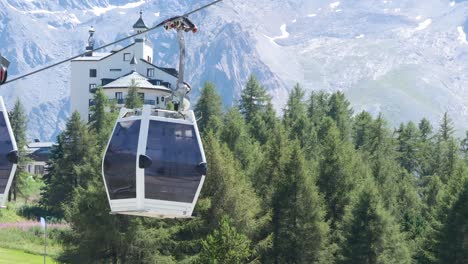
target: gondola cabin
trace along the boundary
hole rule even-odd
[[[4,207],[13,178],[16,170],[18,159],[18,154],[17,147],[8,116],[2,97],[0,97],[0,208]]]
[[[187,218],[191,217],[206,175],[206,161],[194,113],[190,110],[179,112],[158,109],[146,104],[142,109],[130,109],[122,108],[107,147],[103,160],[103,176],[112,213],[163,218]]]

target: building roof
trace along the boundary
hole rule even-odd
[[[149,89],[162,90],[160,91],[172,92],[171,89],[161,85],[154,85],[148,81],[149,79],[135,71],[130,72],[130,73],[123,76],[103,86],[103,89],[127,88],[132,85],[133,80],[138,88]]]
[[[31,159],[35,161],[40,161],[47,162],[49,158],[50,152],[55,143],[51,142],[32,142],[27,144],[25,147],[26,151]]]
[[[94,52],[93,51],[92,56],[85,56],[79,57],[75,59],[71,60],[74,61],[98,61],[103,59],[112,54],[113,53],[105,52]]]
[[[119,52],[132,46],[136,44],[137,43],[133,43],[131,44],[126,46],[117,50],[114,48],[112,52],[94,52],[93,51],[92,56],[83,56],[72,60],[73,61],[98,61],[102,60]]]
[[[150,65],[171,75],[176,78],[178,78],[178,71],[176,69],[172,68],[166,68],[157,66],[151,63],[146,60],[141,58],[140,60]]]
[[[133,28],[142,28],[146,29],[148,28],[144,22],[142,18],[142,13],[140,10],[140,17],[137,22],[133,25]]]
[[[51,148],[54,144],[53,142],[29,142],[31,143],[27,143],[27,147],[31,149],[34,148],[38,148],[47,147]]]

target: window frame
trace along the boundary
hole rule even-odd
[[[90,69],[89,72],[89,77],[92,78],[96,78],[97,76],[97,69]]]
[[[130,61],[131,60],[130,56],[131,58],[131,53],[123,53],[123,61]]]

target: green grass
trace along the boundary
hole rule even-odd
[[[44,245],[44,241],[43,234],[41,228],[34,227],[29,229],[24,230],[17,228],[12,228],[0,229],[0,248],[5,248],[24,251],[25,252],[38,255],[42,254]],[[58,237],[62,231],[58,229],[48,229],[47,250],[49,256],[56,257],[62,252],[62,247],[58,241]]]
[[[13,208],[12,210],[9,206],[7,209],[0,209],[0,223],[8,223],[15,222],[24,221],[25,219],[17,215],[17,214]]]
[[[18,250],[15,250],[0,248],[0,264],[10,264],[14,263],[31,264],[43,263],[43,256],[26,253]],[[57,263],[52,258],[48,257],[46,259],[47,264],[48,263]]]

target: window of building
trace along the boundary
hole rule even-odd
[[[131,59],[130,55],[132,54],[129,53],[124,53],[123,56],[123,60],[126,61],[130,61]]]
[[[111,72],[118,72],[122,71],[122,69],[110,69]]]
[[[118,99],[123,99],[123,93],[121,92],[115,92],[115,98]]]
[[[160,97],[156,96],[156,104],[159,104],[159,98]]]
[[[95,84],[89,84],[89,91],[92,92],[97,88],[97,85]]]
[[[152,58],[149,56],[148,55],[147,60],[150,64],[152,62]]]
[[[147,71],[147,77],[154,77],[154,71],[155,73],[154,68],[148,68]]]
[[[34,168],[34,174],[39,175],[43,175],[44,173],[44,166],[40,165],[35,165]]]
[[[161,96],[161,102],[164,102],[165,100],[164,96]]]
[[[90,108],[92,106],[94,106],[94,100],[93,99],[89,99],[89,104]]]
[[[97,77],[97,70],[95,69],[90,69],[89,74],[89,76],[93,78],[96,77]]]

